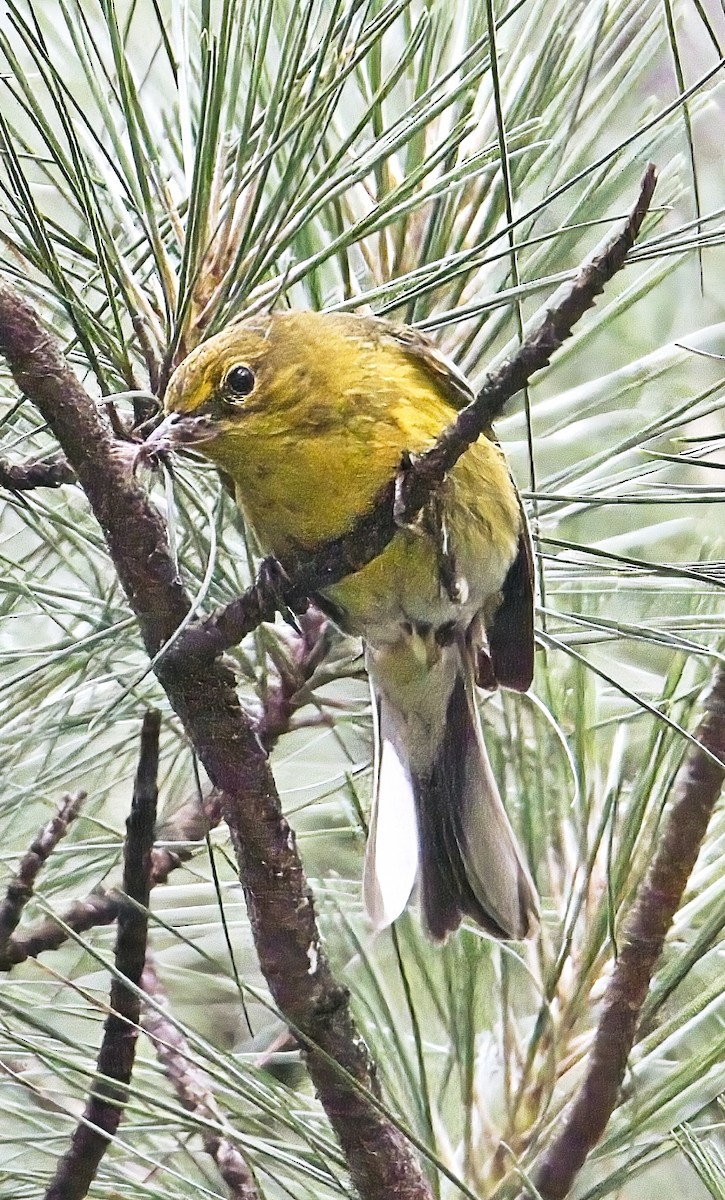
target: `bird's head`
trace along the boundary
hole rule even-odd
[[[166,417],[146,441],[145,450],[153,452],[198,446],[213,459],[219,457],[217,451],[239,430],[241,423],[259,411],[270,389],[275,342],[270,340],[270,318],[262,318],[233,325],[205,342],[192,352],[173,373],[166,391],[164,406]]]
[[[369,386],[378,376],[365,377],[361,348],[378,341],[385,326],[350,314],[322,314],[305,310],[260,316],[236,323],[199,345],[176,369],[168,385],[164,405],[166,417],[144,444],[144,454],[194,446],[234,476],[253,447],[272,438],[278,446],[312,424],[318,429],[339,427],[349,418],[344,406],[346,396],[353,412],[361,409],[361,396],[375,393]]]

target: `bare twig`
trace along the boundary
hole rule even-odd
[[[5,954],[9,941],[21,918],[24,908],[32,894],[38,874],[78,813],[86,795],[85,791],[65,795],[57,813],[45,826],[21,860],[16,875],[8,886],[4,900],[0,905],[0,959]]]
[[[144,1030],[154,1044],[163,1069],[183,1107],[204,1120],[200,1132],[205,1150],[214,1161],[229,1190],[231,1200],[259,1200],[259,1194],[252,1171],[238,1147],[230,1140],[209,1127],[209,1122],[222,1124],[208,1077],[196,1063],[184,1036],[175,1023],[164,1015],[168,1002],[151,959],[148,955],[141,982],[144,990],[154,1001],[154,1005],[146,1005],[142,1022]]]
[[[39,459],[19,464],[15,464],[0,458],[0,487],[17,492],[32,490],[38,488],[57,488],[62,485],[76,482],[76,474],[61,453],[45,459]]]
[[[83,1119],[75,1131],[68,1151],[59,1162],[55,1176],[46,1194],[46,1200],[81,1200],[87,1193],[110,1141],[118,1127],[127,1097],[139,1029],[140,1003],[138,991],[145,959],[148,921],[147,912],[150,890],[151,859],[156,813],[160,718],[159,711],[151,710],[144,717],[141,739],[141,748],[131,811],[127,824],[124,864],[124,891],[128,901],[119,911],[115,961],[118,974],[111,979],[110,1013],[106,1020],[98,1060],[94,1089],[87,1103]],[[124,980],[134,985],[131,989]]]
[[[257,734],[267,752],[288,729],[298,703],[298,696],[322,659],[326,642],[327,618],[312,606],[300,620],[302,636],[295,635],[289,629],[284,661],[277,661],[277,673],[271,675],[268,688],[255,721]],[[83,934],[96,927],[116,922],[123,895],[119,890],[98,888],[86,897],[76,900],[56,917],[48,915],[26,928],[14,933],[21,914],[7,928],[3,939],[4,906],[0,906],[0,972],[7,971],[19,963],[61,946],[72,933]],[[203,797],[200,805],[197,790],[170,818],[157,828],[156,841],[173,843],[200,842],[221,820],[220,794],[211,788]],[[170,873],[194,855],[193,847],[156,845],[152,852],[151,887],[167,882]],[[21,867],[17,877],[24,876]]]
[[[256,725],[257,733],[265,749],[269,752],[283,734],[289,731],[290,723],[299,703],[299,696],[322,659],[329,642],[329,621],[316,607],[311,606],[306,613],[299,616],[299,635],[284,626],[285,645],[274,658],[275,671],[271,674],[263,697]]]
[[[640,1013],[657,960],[693,868],[725,777],[725,668],[717,666],[704,706],[704,713],[695,735],[701,747],[690,745],[676,781],[675,796],[660,841],[626,924],[622,944],[607,988],[584,1079],[561,1130],[543,1156],[534,1173],[534,1184],[542,1200],[562,1200],[568,1193],[581,1166],[602,1135],[617,1100]]]
[[[319,546],[285,558],[275,573],[267,559],[255,584],[236,600],[198,624],[190,626],[169,650],[170,657],[213,656],[236,644],[262,621],[271,619],[284,604],[298,610],[307,597],[357,571],[382,552],[401,525],[411,523],[467,448],[500,416],[509,400],[524,388],[535,372],[545,367],[605,285],[622,266],[636,238],[649,207],[656,183],[656,169],[650,164],[643,178],[638,199],[629,216],[609,234],[579,269],[574,279],[562,286],[552,298],[542,319],[529,330],[519,348],[487,377],[474,401],[461,410],[428,451],[415,457],[406,456],[397,478],[389,481],[368,511],[360,515],[348,532]]]
[[[56,918],[50,915],[38,921],[27,929],[18,931],[9,938],[4,946],[0,942],[0,972],[6,971],[29,958],[35,958],[42,952],[56,949],[66,941],[70,930],[77,934],[82,934],[97,926],[108,925],[116,921],[124,895],[117,889],[104,890],[99,888],[86,897],[73,902]],[[196,792],[170,819],[157,829],[157,840],[182,843],[203,840],[206,834],[219,823],[221,818],[219,793],[212,789],[199,804]],[[151,858],[151,887],[167,882],[170,873],[190,858],[194,852],[191,848],[155,846]]]
[[[107,891],[100,889],[81,899],[73,902],[60,916],[62,925],[52,917],[41,918],[26,930],[20,930],[10,938],[0,954],[0,972],[7,972],[17,965],[46,951],[55,950],[65,942],[69,935],[65,927],[81,935],[93,928],[114,923],[117,919],[122,895],[116,890]]]

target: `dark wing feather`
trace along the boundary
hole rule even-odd
[[[522,521],[517,553],[503,584],[501,602],[487,631],[490,660],[495,680],[503,686],[522,692],[527,691],[531,684],[534,672],[534,566],[531,539],[523,507],[520,501]]]

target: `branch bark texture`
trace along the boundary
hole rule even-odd
[[[44,459],[38,459],[18,464],[9,462],[0,458],[0,486],[8,490],[19,492],[32,490],[38,488],[57,488],[63,485],[75,482],[75,474],[63,455],[57,455]]]
[[[6,960],[12,936],[20,921],[25,907],[33,893],[36,880],[41,870],[77,815],[86,796],[85,792],[77,792],[65,796],[58,812],[33,841],[20,863],[16,874],[8,886],[3,900],[0,904],[0,964]]]
[[[7,923],[0,905],[0,972],[9,971],[14,966],[41,953],[59,948],[69,936],[68,929],[81,935],[98,926],[112,924],[117,920],[123,896],[119,890],[97,888],[87,896],[71,903],[60,915],[59,921],[52,916],[41,918],[26,929],[19,929],[6,938]],[[173,819],[156,829],[156,841],[167,840],[171,842],[200,841],[221,819],[218,791],[211,789],[201,803],[195,792],[175,814]],[[165,883],[173,871],[193,855],[192,849],[155,846],[151,853],[151,887]]]
[[[125,845],[123,882],[126,901],[119,911],[115,956],[117,974],[112,977],[109,1008],[98,1057],[97,1073],[82,1121],[74,1132],[69,1149],[59,1162],[55,1175],[47,1191],[45,1200],[84,1200],[111,1139],[117,1131],[128,1094],[138,1036],[141,1004],[138,994],[146,953],[151,872],[151,857],[156,819],[160,713],[153,710],[146,713],[142,727],[141,748]]]
[[[143,991],[154,1003],[146,1003],[142,1026],[154,1044],[162,1067],[184,1109],[201,1118],[199,1131],[205,1150],[215,1163],[227,1187],[229,1200],[262,1200],[252,1170],[236,1144],[218,1131],[224,1124],[215,1102],[212,1082],[195,1060],[194,1054],[178,1024],[172,1019],[167,998],[160,982],[152,957],[147,955],[142,980]]]
[[[156,671],[171,703],[184,724],[212,782],[223,792],[222,806],[235,847],[260,963],[275,1001],[305,1042],[309,1072],[345,1153],[354,1182],[364,1200],[394,1196],[406,1200],[430,1200],[430,1192],[407,1140],[366,1098],[363,1091],[379,1092],[373,1065],[351,1017],[346,992],[334,980],[319,937],[311,897],[292,832],[284,817],[266,756],[239,703],[232,674],[216,661],[161,660]],[[56,339],[45,329],[33,308],[6,281],[0,281],[0,348],[20,389],[33,401],[52,430],[86,494],[107,541],[109,551],[151,656],[173,635],[189,609],[190,602],[175,571],[162,522],[152,503],[129,473],[126,456],[116,453],[109,427],[63,357]],[[337,1061],[354,1083],[333,1066]]]
[[[693,868],[725,778],[725,668],[718,666],[704,704],[704,713],[695,735],[700,746],[690,745],[676,781],[674,800],[667,816],[664,831],[625,928],[623,942],[607,990],[582,1085],[559,1133],[544,1155],[533,1177],[538,1195],[545,1200],[564,1200],[585,1160],[602,1135],[616,1103],[641,1010],[659,956]]]

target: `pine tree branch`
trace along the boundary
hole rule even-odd
[[[24,906],[32,892],[32,882],[27,879],[27,867],[23,858],[16,880],[9,885],[5,902],[0,905],[0,973],[42,953],[59,948],[73,932],[81,935],[96,927],[115,923],[123,897],[118,890],[98,888],[84,898],[74,900],[58,917],[43,917],[24,929],[17,930]],[[313,607],[300,620],[302,635],[289,633],[287,653],[271,674],[259,713],[254,715],[256,733],[267,752],[289,728],[299,702],[298,695],[314,672],[325,650],[327,619]],[[200,799],[196,792],[157,829],[156,840],[177,843],[201,841],[221,821],[220,796],[214,788]],[[191,848],[156,846],[152,850],[151,887],[167,882],[170,874],[194,854]],[[65,808],[40,834],[42,861],[35,866],[36,873],[55,846],[46,841],[65,812]],[[29,866],[33,866],[39,847],[34,843],[29,850]],[[62,827],[57,836],[64,836]]]
[[[152,850],[156,816],[160,713],[152,709],[145,714],[141,736],[141,747],[124,852],[124,903],[119,912],[115,956],[116,973],[112,978],[109,1008],[97,1062],[97,1072],[83,1118],[74,1132],[69,1149],[59,1162],[53,1179],[46,1193],[46,1200],[81,1200],[86,1196],[111,1139],[117,1130],[127,1098],[138,1035],[141,1003],[138,993],[146,954]]]
[[[230,1200],[260,1200],[260,1194],[251,1168],[237,1145],[210,1126],[222,1124],[209,1077],[195,1061],[195,1057],[184,1035],[176,1022],[166,1015],[169,1007],[167,998],[159,980],[152,957],[147,956],[142,979],[143,990],[155,1003],[146,1005],[142,1023],[145,1033],[154,1044],[160,1063],[180,1102],[187,1111],[201,1118],[200,1135],[204,1148],[215,1163],[228,1189]]]
[[[85,791],[65,795],[57,813],[34,840],[22,858],[17,871],[7,888],[4,900],[0,904],[0,962],[6,956],[11,937],[20,921],[25,907],[33,892],[37,876],[77,815],[86,796]]]
[[[304,1039],[307,1067],[345,1154],[353,1180],[364,1200],[385,1196],[411,1200],[430,1200],[430,1192],[405,1136],[363,1093],[379,1094],[374,1065],[352,1019],[346,992],[333,978],[315,920],[314,908],[293,833],[284,818],[268,761],[253,728],[241,709],[231,673],[220,662],[173,663],[162,658],[155,669],[212,782],[223,793],[222,806],[235,849],[260,964],[277,1006]],[[177,629],[191,604],[175,571],[162,521],[155,507],[129,473],[127,455],[116,451],[110,429],[66,362],[55,338],[46,330],[33,308],[6,282],[0,280],[0,347],[18,386],[39,409],[72,466],[103,531],[118,575],[135,614],[148,652],[152,658]]]
[[[641,1010],[659,956],[693,868],[725,778],[725,669],[718,665],[703,703],[704,713],[695,735],[702,748],[690,744],[676,781],[674,799],[665,822],[663,833],[626,924],[621,947],[606,991],[584,1079],[560,1131],[533,1172],[537,1195],[546,1200],[564,1200],[585,1160],[602,1135],[616,1103]]]
[[[20,492],[43,488],[57,488],[63,485],[76,482],[76,475],[62,454],[43,459],[37,459],[22,463],[11,463],[5,459],[0,459],[0,487],[10,491]]]
[[[8,971],[14,966],[47,951],[56,949],[66,941],[70,931],[81,935],[96,927],[111,924],[117,920],[123,897],[119,890],[98,888],[86,897],[74,901],[57,917],[51,916],[44,917],[28,927],[13,933],[4,944],[0,936],[0,972]],[[211,829],[215,828],[221,819],[219,794],[213,788],[200,803],[196,793],[167,821],[157,829],[156,839],[182,843],[202,840]],[[151,858],[151,887],[167,882],[169,874],[192,856],[193,849],[154,846]]]

